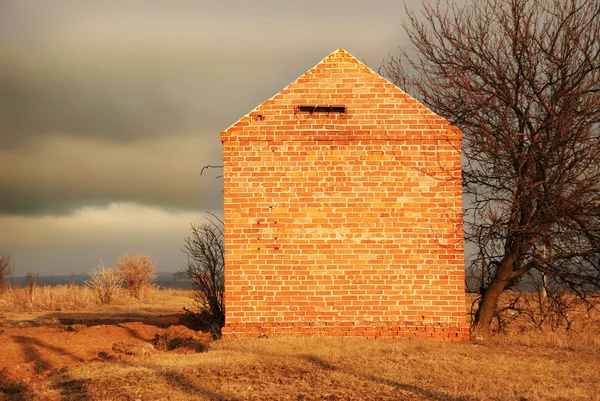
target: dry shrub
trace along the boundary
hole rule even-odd
[[[12,273],[14,269],[14,264],[9,253],[5,252],[0,252],[0,292],[4,290],[8,285],[8,278]]]
[[[509,346],[513,345],[538,348],[554,348],[568,350],[591,352],[600,352],[600,299],[589,298],[584,301],[574,294],[550,292],[544,293],[534,291],[526,292],[507,291],[501,296],[492,327],[493,335],[485,340],[492,344]],[[469,294],[468,299],[471,317],[473,316],[478,297],[473,294]]]
[[[112,301],[116,291],[120,288],[123,282],[122,273],[114,268],[107,268],[103,265],[96,270],[92,271],[91,276],[91,280],[86,281],[86,285],[93,290],[94,293],[99,300],[101,304],[110,304]]]
[[[199,311],[196,317],[214,333],[215,337],[221,337],[221,330],[225,321],[225,298],[224,275],[224,244],[223,223],[218,217],[216,222],[208,218],[209,222],[198,226],[191,224],[192,235],[186,238],[183,251],[187,254],[188,258],[187,266],[184,271],[192,281],[192,287],[194,291],[194,302]]]
[[[516,332],[522,332],[536,331],[541,333],[562,332],[578,332],[585,331],[594,323],[600,301],[589,298],[583,300],[576,295],[564,292],[544,293],[534,291],[529,292],[506,291],[501,297],[495,315],[495,320],[492,328],[494,332],[499,333],[512,334]]]
[[[130,295],[138,299],[143,295],[144,290],[151,286],[156,277],[156,272],[155,263],[149,255],[136,254],[134,256],[127,254],[120,257],[115,264],[121,274]]]
[[[36,291],[36,290],[38,286],[39,275],[31,272],[27,272],[26,279],[26,286],[27,292],[29,299],[29,303],[30,303],[32,307],[35,301]]]

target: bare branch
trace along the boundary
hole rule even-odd
[[[183,251],[188,257],[188,262],[184,271],[192,281],[195,303],[200,311],[199,315],[216,336],[220,335],[225,320],[224,287],[224,244],[223,221],[213,214],[209,213],[219,222],[216,223],[208,217],[208,223],[197,225],[191,224],[192,235],[185,239]]]
[[[463,130],[463,186],[465,194],[465,238],[478,249],[470,258],[469,268],[481,283],[481,301],[475,324],[482,332],[490,328],[499,295],[506,289],[515,286],[532,270],[543,271],[557,283],[582,296],[600,287],[600,125],[600,3],[581,0],[483,0],[471,2],[464,6],[425,3],[421,16],[409,10],[405,28],[418,56],[410,58],[406,51],[390,59],[381,69],[394,81]]]
[[[10,253],[6,252],[0,252],[0,291],[4,290],[8,285],[8,280],[10,276],[14,270],[14,264],[11,257]]]

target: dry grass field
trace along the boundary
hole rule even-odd
[[[88,288],[73,286],[35,288],[33,299],[26,289],[9,289],[0,296],[0,400],[321,400],[600,400],[600,318],[595,311],[580,311],[570,332],[533,329],[526,319],[513,319],[505,333],[480,341],[453,343],[354,338],[277,338],[212,340],[210,335],[188,329],[195,323],[181,309],[192,305],[191,292],[170,290],[150,290],[139,300],[128,297],[125,291],[118,293],[112,305],[98,305]]]

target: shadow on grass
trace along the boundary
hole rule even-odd
[[[77,362],[85,362],[85,360],[75,355],[64,348],[48,344],[38,339],[25,336],[11,336],[14,341],[20,345],[28,361],[35,363],[36,367],[39,371],[35,373],[44,373],[44,371],[51,371],[55,368],[50,361],[42,356],[39,349],[44,349],[61,356],[66,356]],[[74,380],[70,380],[70,376],[62,374],[67,380],[60,381],[57,387],[61,395],[61,399],[69,400],[73,399],[80,400],[88,399],[88,393],[87,388],[84,384]],[[15,400],[24,400],[35,399],[29,390],[25,389],[14,394],[8,399]]]
[[[12,340],[20,346],[27,362],[34,362],[35,374],[44,375],[57,369],[52,362],[53,356],[43,355],[42,350],[60,357],[67,357],[75,362],[85,363],[86,361],[71,352],[66,348],[49,344],[40,339],[34,337],[13,335]],[[206,385],[199,384],[182,373],[171,370],[165,371],[159,367],[151,367],[150,376],[163,377],[170,388],[179,390],[190,396],[202,397],[217,400],[239,400],[236,396],[222,392],[217,389],[211,387],[211,382]],[[75,379],[69,375],[68,369],[62,369],[48,377],[52,382],[52,388],[59,390],[61,400],[85,400],[91,397],[90,393],[93,383],[91,379]],[[9,381],[2,370],[0,374],[0,400],[23,400],[27,401],[37,399],[33,390],[18,381]],[[122,366],[139,367],[134,361],[121,360],[116,363]],[[140,384],[140,378],[136,376],[132,378],[126,375],[120,379]],[[147,341],[149,340],[142,336],[133,329],[127,328],[132,336]],[[122,393],[112,395],[125,397],[122,399],[130,399],[132,394]]]
[[[115,325],[123,323],[129,323],[138,322],[161,328],[166,328],[173,325],[181,325],[193,330],[212,333],[214,330],[210,323],[212,319],[200,313],[196,314],[192,313],[184,307],[184,312],[180,313],[160,315],[156,315],[145,313],[128,312],[126,313],[116,313],[108,312],[104,313],[92,312],[51,312],[40,316],[38,320],[57,321],[62,325],[66,326],[79,324],[88,326],[101,325]]]
[[[382,384],[399,389],[400,390],[438,401],[469,401],[469,398],[459,397],[455,397],[432,389],[422,388],[417,386],[396,381],[367,374],[352,372],[355,377],[371,381],[375,383]]]
[[[57,381],[54,387],[60,390],[61,400],[65,401],[70,400],[86,400],[90,399],[89,388],[88,390],[87,381],[83,380],[75,379],[71,378],[67,373],[62,375],[63,380]]]
[[[0,371],[0,399],[4,400],[25,401],[30,401],[34,400],[34,396],[29,388],[26,384],[20,382],[16,382],[8,378],[4,370]]]
[[[77,362],[85,362],[85,360],[68,351],[64,348],[47,344],[40,340],[32,337],[24,336],[10,336],[16,343],[20,344],[24,354],[31,361],[35,362],[45,369],[52,369],[53,367],[51,363],[43,358],[36,347],[40,348],[44,348],[59,355],[65,355]]]
[[[237,401],[241,399],[230,394],[226,394],[204,386],[201,387],[197,385],[183,374],[172,371],[166,371],[165,376],[168,383],[178,388],[187,394],[192,395],[201,395],[207,397],[212,400],[222,400]]]
[[[209,398],[213,400],[240,400],[235,396],[210,387],[211,383],[205,385],[199,384],[182,373],[171,370],[165,371],[158,366],[149,368],[151,371],[150,375],[143,373],[152,381],[152,376],[164,378],[171,390],[179,390],[190,396]],[[35,362],[36,374],[44,374],[55,370],[50,357],[44,357],[40,351],[43,349],[59,356],[66,356],[76,362],[87,362],[64,348],[48,344],[39,339],[25,336],[11,336],[13,340],[21,346],[23,354],[27,357],[27,362]],[[61,400],[86,400],[92,396],[91,391],[93,384],[91,379],[74,379],[69,373],[67,369],[63,369],[48,378],[53,382],[52,387],[59,391]],[[35,393],[23,383],[8,380],[3,371],[0,371],[0,399],[29,401],[36,399]],[[139,383],[141,373],[136,373],[133,377],[124,376],[119,379],[125,382]],[[140,367],[133,361],[118,361],[119,366]],[[111,395],[130,400],[133,395],[125,392],[121,393],[115,388],[118,394]],[[103,388],[105,383],[95,385]],[[106,383],[110,388],[110,383]]]
[[[188,395],[191,399],[198,398],[216,400],[238,401],[241,399],[233,395],[215,388],[213,382],[208,382],[204,385],[198,383],[188,377],[183,373],[172,370],[165,370],[160,367],[150,367],[146,365],[141,366],[132,361],[118,361],[120,367],[129,367],[141,370],[122,375],[112,374],[99,378],[99,382],[94,383],[95,379],[72,379],[66,372],[55,378],[54,387],[60,389],[62,400],[86,400],[91,398],[119,400],[156,399],[156,394],[152,394],[152,386],[144,386],[144,381],[158,383],[162,378],[166,382],[167,390],[170,394],[178,390],[184,393],[187,399]]]
[[[181,373],[170,370],[166,372],[157,367],[148,372],[140,373],[134,373],[122,376],[114,376],[108,381],[104,380],[94,385],[91,379],[73,379],[66,373],[57,378],[54,387],[60,390],[62,400],[85,400],[93,398],[123,400],[130,400],[152,398],[152,394],[145,394],[139,390],[133,391],[134,385],[139,383],[143,380],[155,380],[159,377],[164,378],[170,392],[178,390],[191,398],[200,398],[214,400],[240,401],[240,399],[233,395],[209,387],[211,383],[204,386],[198,384]],[[122,366],[138,367],[132,362],[121,362]]]
[[[340,366],[318,357],[314,355],[305,354],[298,357],[303,361],[310,363],[316,368],[321,370],[330,372],[335,371],[347,375],[352,376],[357,379],[367,381],[392,387],[404,392],[411,393],[418,396],[437,401],[468,401],[468,398],[451,396],[443,392],[432,389],[417,386],[399,381],[376,376],[362,371],[358,371],[345,365]],[[274,357],[281,358],[287,356],[281,355],[273,354]]]
[[[164,328],[174,324],[182,324],[185,314],[151,315],[140,313],[106,314],[95,312],[84,313],[80,312],[52,312],[41,316],[41,319],[55,319],[62,325],[66,326],[79,324],[88,326],[103,325],[116,325],[122,323],[140,322],[146,324]]]
[[[301,355],[300,358],[318,367],[323,370],[331,371],[335,370],[339,370],[337,367],[329,362],[317,357],[318,356],[310,355]]]

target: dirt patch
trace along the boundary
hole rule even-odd
[[[116,354],[120,354],[134,356],[148,356],[154,353],[156,349],[152,344],[144,343],[140,344],[130,342],[120,341],[113,344],[112,349]],[[105,358],[110,357],[110,355],[101,355]]]
[[[199,333],[180,325],[164,328],[140,322],[131,322],[115,324],[95,325],[80,324],[41,326],[37,321],[35,325],[22,325],[15,327],[3,327],[0,331],[0,344],[2,344],[2,358],[0,358],[0,393],[9,394],[17,392],[40,377],[47,377],[57,372],[92,361],[124,360],[135,358],[144,358],[156,352],[174,352],[183,353],[202,352],[207,350],[212,338],[209,334]],[[162,344],[156,339],[164,339]]]
[[[155,336],[154,343],[157,349],[173,351],[177,353],[190,353],[205,352],[212,341],[212,336],[207,333],[197,332],[184,326],[179,325],[169,327],[163,332]]]

